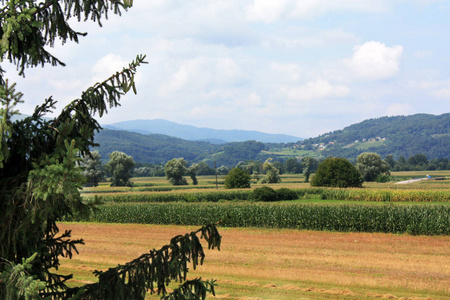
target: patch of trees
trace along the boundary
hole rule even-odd
[[[231,169],[225,178],[224,183],[225,188],[229,189],[238,188],[250,188],[250,183],[251,177],[249,173],[248,172],[237,167],[236,167],[232,169]]]
[[[319,164],[318,168],[311,180],[311,186],[340,187],[338,188],[358,187],[362,187],[363,180],[360,173],[354,165],[344,158],[333,157],[329,157]]]

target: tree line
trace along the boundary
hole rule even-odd
[[[135,162],[134,158],[119,151],[115,151],[109,154],[109,160],[106,164],[102,165],[102,159],[98,151],[93,151],[90,156],[85,157],[82,163],[84,170],[83,174],[88,180],[85,186],[95,186],[107,177],[111,177],[112,185],[131,185],[129,179],[133,177],[167,177],[172,184],[177,185],[188,184],[183,176],[190,176],[194,185],[198,183],[196,176],[203,175],[227,175],[231,169],[236,168],[246,171],[254,181],[259,181],[262,183],[277,183],[280,174],[303,174],[308,182],[310,175],[316,171],[319,164],[325,160],[324,158],[317,159],[310,157],[304,157],[300,158],[292,157],[285,160],[273,160],[271,157],[262,162],[258,160],[250,160],[240,161],[235,165],[228,166],[222,165],[216,168],[204,161],[189,164],[187,160],[183,158],[174,158],[163,164],[146,164]],[[398,160],[395,160],[393,155],[388,154],[382,161],[387,164],[390,171],[419,171],[446,170],[450,169],[450,160],[446,158],[433,159],[429,160],[424,154],[416,154],[407,158],[400,156]],[[360,159],[365,156],[364,152],[357,157]],[[353,164],[358,163],[353,160]]]

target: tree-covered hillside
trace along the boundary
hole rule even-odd
[[[128,131],[111,130],[105,129],[96,134],[95,142],[101,145],[97,148],[104,161],[108,161],[108,154],[114,151],[121,151],[133,157],[136,162],[143,163],[157,164],[164,163],[174,158],[183,157],[190,163],[202,161],[206,161],[211,167],[216,160],[217,166],[225,165],[231,167],[235,165],[240,161],[253,160],[264,161],[269,157],[282,161],[290,157],[308,156],[321,157],[333,156],[346,158],[352,161],[356,161],[356,157],[362,152],[376,152],[384,158],[387,154],[392,154],[396,160],[402,156],[407,158],[420,153],[426,155],[429,159],[450,158],[450,114],[445,114],[438,116],[422,114],[410,116],[385,117],[374,119],[370,119],[351,126],[294,144],[275,144],[252,141],[225,143],[221,145],[213,144],[208,142],[190,141],[159,134],[141,134]]]
[[[165,163],[174,158],[182,157],[190,163],[197,162],[204,160],[211,166],[215,163],[219,166],[223,165],[230,166],[234,166],[240,161],[252,159],[264,161],[268,156],[260,151],[268,149],[265,143],[253,141],[235,142],[218,145],[207,142],[190,141],[159,134],[142,134],[126,131],[103,129],[95,135],[95,142],[100,145],[94,149],[99,151],[103,161],[105,162],[109,159],[108,154],[117,151],[123,152],[133,157],[136,162],[143,163],[156,164]]]
[[[201,160],[210,154],[219,150],[219,146],[206,142],[195,142],[158,134],[153,134],[145,135],[127,131],[112,130],[104,129],[95,135],[95,142],[100,145],[93,150],[98,150],[104,161],[108,160],[108,154],[114,151],[121,151],[133,157],[136,162],[155,164],[164,163],[171,159],[181,157],[185,158],[188,162],[196,162]]]
[[[383,117],[375,119],[370,119],[350,126],[343,129],[328,133],[315,138],[310,138],[298,144],[305,149],[316,149],[320,150],[323,156],[337,156],[355,159],[358,154],[369,151],[378,153],[382,156],[390,154],[397,158],[401,156],[408,157],[418,153],[423,153],[429,158],[435,158],[450,157],[450,114],[437,115],[419,114],[408,116]]]

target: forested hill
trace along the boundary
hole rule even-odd
[[[426,154],[429,158],[435,158],[450,157],[450,113],[439,115],[419,114],[407,116],[384,117],[366,120],[343,129],[328,133],[315,138],[311,138],[304,141],[300,144],[303,148],[310,149],[320,148],[323,156],[339,156],[353,159],[360,153],[368,151],[376,152],[383,156],[391,153],[395,157],[403,156],[408,157],[420,153]]]
[[[133,157],[137,162],[156,164],[164,163],[173,158],[184,157],[189,163],[205,161],[211,166],[215,160],[218,165],[235,166],[239,161],[258,160],[263,162],[266,158],[271,157],[276,160],[283,160],[293,156],[304,156],[325,157],[329,156],[344,157],[354,161],[361,152],[375,152],[384,157],[388,154],[392,154],[396,160],[401,156],[407,158],[417,154],[425,154],[429,159],[438,158],[450,158],[450,113],[437,116],[422,114],[410,116],[384,117],[376,119],[370,119],[330,133],[296,143],[284,144],[271,144],[254,141],[236,142],[218,145],[207,142],[189,141],[160,134],[140,134],[135,132],[105,129],[96,134],[95,142],[101,145],[97,149],[100,153],[104,161],[108,161],[108,154],[114,151],[121,151]]]
[[[145,135],[127,131],[113,130],[104,129],[95,135],[95,142],[101,145],[93,150],[98,150],[103,160],[109,160],[108,154],[114,151],[120,151],[132,156],[136,162],[156,164],[164,163],[171,159],[176,158],[183,157],[190,162],[202,160],[206,156],[211,153],[218,151],[219,146],[206,142],[194,142],[159,134],[151,134]]]
[[[102,160],[107,161],[109,158],[108,154],[114,151],[120,151],[132,156],[136,162],[155,164],[165,163],[169,160],[181,157],[185,158],[189,163],[198,162],[203,160],[208,162],[212,165],[214,160],[219,165],[234,166],[237,162],[251,159],[260,160],[264,160],[269,156],[261,152],[268,149],[268,145],[257,141],[234,142],[221,145],[212,144],[208,142],[190,141],[159,134],[142,134],[126,131],[104,129],[95,135],[95,142],[101,146],[94,148],[102,155]]]

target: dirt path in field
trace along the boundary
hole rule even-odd
[[[219,281],[218,298],[227,299],[319,299],[323,298],[354,299],[398,298],[407,299],[450,299],[450,236],[418,236],[383,234],[314,232],[310,231],[259,229],[239,229],[221,228],[220,232],[223,238],[221,251],[207,250],[205,264],[195,271],[190,273],[192,277],[215,278]],[[81,224],[61,224],[61,230],[68,228],[72,229],[74,238],[84,238],[86,245],[79,248],[81,254],[66,263],[62,270],[76,274],[78,282],[88,282],[96,279],[88,273],[96,269],[100,269],[124,263],[153,248],[159,248],[168,243],[171,237],[198,229],[195,227],[141,225]]]

